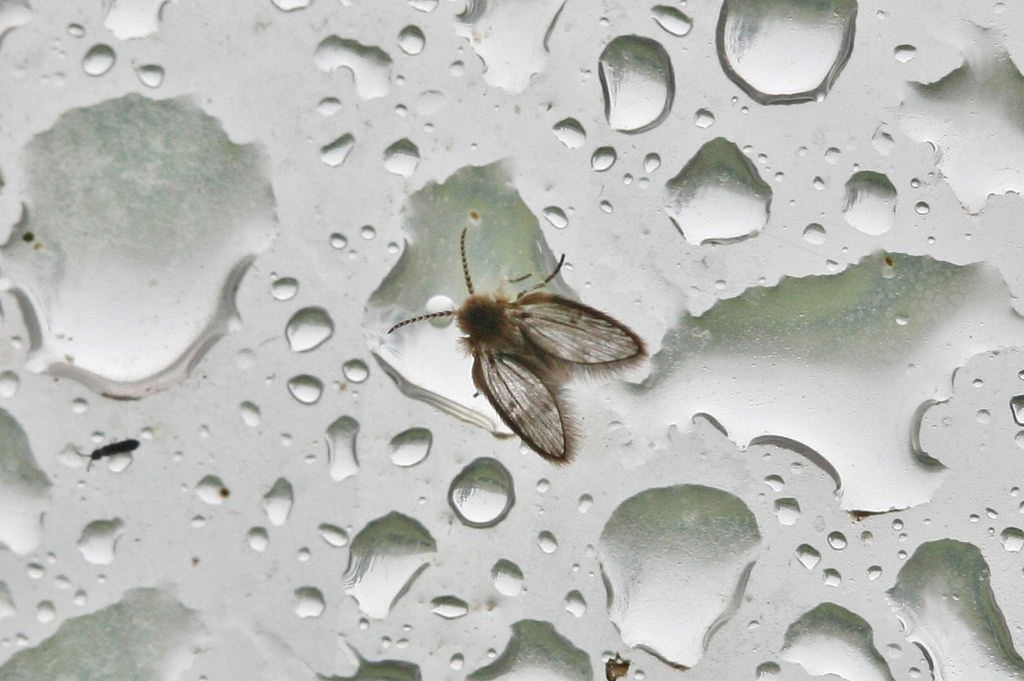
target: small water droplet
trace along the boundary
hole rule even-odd
[[[162,83],[165,75],[165,71],[161,66],[152,64],[138,66],[136,69],[137,76],[142,84],[150,88],[158,88]]]
[[[339,233],[332,233],[329,238],[329,243],[331,247],[337,250],[341,250],[345,248],[348,243],[347,238],[343,235]]]
[[[513,505],[515,498],[512,478],[505,467],[496,459],[484,457],[476,459],[468,465],[453,479],[448,492],[449,504],[461,522],[471,527],[492,527],[505,518]]]
[[[870,581],[875,581],[883,574],[883,570],[880,566],[872,565],[867,570],[867,576]]]
[[[87,562],[96,565],[105,565],[113,562],[117,542],[123,532],[123,523],[118,517],[110,520],[98,520],[90,522],[84,528],[76,545]]]
[[[821,554],[811,546],[807,544],[802,544],[797,547],[796,554],[798,559],[805,568],[812,571],[821,560]]]
[[[586,611],[586,603],[581,593],[577,590],[571,590],[566,596],[564,600],[565,610],[575,617],[580,617],[584,615]]]
[[[1018,528],[1014,527],[1008,527],[1002,531],[1000,535],[1003,547],[1007,552],[1020,552],[1024,545],[1024,532]]]
[[[774,501],[775,512],[780,524],[790,526],[796,524],[800,517],[801,511],[799,504],[795,498],[781,498]]]
[[[491,570],[491,577],[496,590],[500,593],[507,596],[517,596],[522,590],[524,577],[522,572],[519,567],[510,561],[503,559],[499,559],[494,565]]]
[[[824,584],[831,587],[838,587],[841,583],[841,574],[836,570],[832,568],[827,568],[822,572]]]
[[[348,533],[343,529],[337,526],[326,523],[318,525],[318,529],[323,540],[331,546],[338,548],[348,545],[349,541]]]
[[[196,493],[199,499],[204,502],[211,505],[220,505],[228,498],[229,494],[228,488],[224,484],[219,477],[212,475],[207,475],[199,481],[196,486]]]
[[[424,460],[429,453],[432,442],[432,434],[428,429],[418,427],[406,430],[393,437],[389,443],[391,449],[390,460],[396,465],[404,467],[414,466]]]
[[[20,385],[20,380],[17,374],[12,371],[3,371],[0,375],[0,398],[11,398],[16,394]]]
[[[56,616],[56,609],[53,602],[48,600],[45,600],[38,603],[36,607],[36,617],[38,622],[45,624],[53,621]]]
[[[808,224],[803,231],[803,236],[804,240],[811,244],[818,245],[824,244],[826,240],[826,233],[823,226],[817,223]]]
[[[905,63],[911,60],[915,56],[916,50],[915,46],[908,44],[902,44],[896,46],[894,49],[894,56],[896,60],[902,63]]]
[[[844,549],[847,545],[847,539],[841,532],[835,531],[828,534],[827,540],[832,549],[839,550]]]
[[[339,99],[334,97],[326,97],[321,99],[317,106],[318,113],[325,117],[333,116],[341,110],[342,105]]]
[[[614,164],[617,157],[615,149],[609,146],[604,146],[596,149],[591,158],[591,167],[598,172],[602,172],[611,168]]]
[[[101,76],[110,70],[114,65],[116,58],[114,50],[110,46],[103,44],[97,44],[90,48],[84,57],[82,63],[82,68],[87,75],[94,76]]]
[[[367,365],[361,360],[355,358],[344,363],[342,370],[346,380],[356,384],[364,382],[369,377],[369,371]]]
[[[271,285],[271,293],[274,298],[280,301],[287,301],[294,297],[298,292],[299,284],[295,278],[289,277],[282,277],[273,281]]]
[[[917,214],[924,215],[930,213],[930,206],[926,202],[920,201],[915,204],[915,211]]]
[[[323,391],[323,383],[316,377],[309,375],[299,375],[292,378],[288,381],[288,389],[292,396],[298,401],[303,404],[309,405],[314,404],[320,399]]]
[[[272,487],[262,499],[262,506],[271,524],[278,526],[282,525],[286,522],[292,508],[294,497],[292,485],[284,478],[278,478]]]
[[[584,494],[579,498],[578,505],[578,511],[584,514],[588,512],[593,505],[594,501],[592,496],[588,494]]]
[[[466,602],[454,596],[449,595],[435,598],[431,600],[431,611],[435,614],[446,619],[455,619],[463,616],[468,613],[468,606]]]
[[[68,34],[76,38],[84,37],[85,33],[85,29],[81,25],[72,23],[68,25],[67,30]]]
[[[1012,397],[1009,402],[1013,418],[1016,424],[1020,426],[1024,426],[1024,394]]]
[[[425,36],[422,30],[416,26],[410,25],[402,29],[398,36],[398,44],[401,50],[409,55],[418,55],[423,51],[425,44]]]
[[[331,167],[336,167],[342,165],[345,161],[354,147],[355,141],[354,136],[349,133],[345,133],[320,149],[320,157],[322,162]]]
[[[690,31],[692,27],[692,20],[685,14],[673,7],[664,5],[659,5],[652,8],[652,17],[657,24],[664,30],[672,35],[679,37],[687,35]]]
[[[318,307],[307,307],[296,312],[287,322],[285,333],[290,349],[295,352],[308,352],[318,347],[329,339],[333,335],[334,327],[333,321],[325,309]]]
[[[563,229],[568,226],[568,219],[564,211],[560,208],[556,206],[549,206],[543,209],[543,215],[551,225],[558,229]]]
[[[296,589],[294,593],[295,603],[294,607],[296,615],[302,618],[315,618],[320,616],[323,612],[325,608],[324,597],[319,589],[307,586]]]
[[[870,171],[859,171],[850,177],[845,186],[845,205],[843,209],[843,216],[849,224],[865,234],[876,236],[887,232],[894,226],[897,200],[897,192],[891,181],[883,174]]]
[[[261,412],[258,406],[251,402],[245,401],[240,404],[240,414],[244,424],[249,427],[257,427],[261,421]]]
[[[356,438],[359,428],[359,423],[353,418],[349,416],[342,416],[335,420],[327,429],[326,438],[328,452],[329,472],[332,479],[336,481],[341,481],[357,473],[359,469],[356,453]]]
[[[408,139],[401,139],[388,147],[384,152],[384,166],[387,171],[403,177],[408,177],[412,175],[418,166],[420,159],[420,153],[418,147]]]
[[[569,149],[575,149],[581,147],[586,141],[586,132],[582,125],[576,120],[572,118],[567,118],[560,121],[554,125],[553,131],[557,139]]]
[[[370,225],[365,225],[360,228],[360,237],[367,241],[372,240],[376,237],[376,230]]]
[[[557,542],[554,536],[551,532],[545,530],[539,533],[537,539],[538,545],[542,552],[549,554],[554,553],[557,549]]]

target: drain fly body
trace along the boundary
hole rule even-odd
[[[624,660],[617,652],[614,657],[610,658],[606,661],[605,670],[606,681],[616,681],[627,674],[631,664],[629,660]]]
[[[576,426],[569,413],[562,391],[566,381],[574,375],[598,375],[615,372],[638,364],[646,355],[644,343],[632,330],[609,316],[581,303],[538,290],[556,277],[564,261],[564,255],[554,271],[539,284],[510,298],[502,293],[484,294],[474,292],[466,257],[464,228],[461,235],[460,250],[465,282],[470,295],[459,309],[418,316],[396,324],[388,333],[414,322],[453,315],[464,336],[461,340],[464,349],[474,357],[472,375],[475,386],[487,398],[502,420],[526,445],[551,462],[561,464],[571,460],[577,444]]]
[[[90,460],[87,466],[87,472],[91,467],[92,463],[99,460],[104,457],[112,456],[118,454],[132,452],[140,446],[139,441],[134,439],[125,440],[105,445],[92,451],[90,455],[81,454],[81,456],[87,456]]]

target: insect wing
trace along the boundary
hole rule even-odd
[[[567,435],[564,408],[556,399],[557,386],[542,378],[543,369],[537,368],[517,356],[506,354],[480,353],[475,356],[473,371],[474,384],[487,398],[503,421],[532,449],[544,457],[557,463],[567,463],[571,455]]]
[[[519,310],[518,319],[520,326],[527,338],[545,352],[560,360],[583,365],[606,365],[625,364],[639,360],[647,354],[642,340],[624,325],[607,315],[586,305],[551,294],[539,292],[527,294],[517,301]]]

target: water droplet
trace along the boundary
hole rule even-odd
[[[822,575],[823,582],[826,586],[835,587],[840,586],[842,580],[841,575],[838,571],[832,568],[827,568],[823,570]]]
[[[667,213],[687,241],[695,245],[710,242],[734,241],[759,233],[767,223],[772,195],[771,188],[760,178],[754,165],[732,142],[720,137],[705,144],[676,176],[666,183]]]
[[[273,4],[279,9],[283,11],[288,12],[307,8],[311,4],[312,0],[272,0]]]
[[[292,485],[284,478],[278,478],[272,487],[262,499],[262,506],[271,524],[277,526],[283,525],[287,520],[293,505],[294,497]]]
[[[347,238],[343,235],[339,233],[332,233],[329,238],[329,243],[331,247],[337,250],[341,250],[345,248],[348,243]]]
[[[391,449],[390,460],[396,465],[406,467],[413,466],[423,461],[429,453],[432,442],[432,434],[428,429],[417,427],[406,430],[393,437],[389,443]]]
[[[322,116],[327,117],[335,115],[342,109],[342,105],[339,99],[334,97],[326,97],[321,99],[317,106],[317,110]]]
[[[455,619],[463,616],[468,613],[468,606],[466,602],[454,596],[449,595],[435,598],[431,601],[431,611],[435,614],[446,619]]]
[[[858,171],[846,182],[846,192],[845,205],[843,209],[844,217],[849,224],[865,234],[880,235],[890,230],[894,226],[897,197],[896,189],[886,175],[869,171]]]
[[[827,540],[831,548],[838,550],[844,549],[847,545],[847,539],[841,532],[835,531],[828,534]]]
[[[659,5],[652,8],[652,17],[657,24],[664,30],[672,35],[679,37],[687,35],[690,31],[692,27],[692,20],[685,14],[672,6]]]
[[[354,136],[349,133],[345,133],[320,149],[320,157],[323,163],[331,167],[336,167],[342,165],[348,157],[354,147],[355,141]]]
[[[1013,418],[1016,424],[1020,426],[1024,426],[1024,394],[1015,396],[1010,399],[1010,407]]]
[[[1009,552],[1020,552],[1024,545],[1024,531],[1014,527],[1007,527],[1000,535],[1004,549]]]
[[[634,35],[618,36],[606,46],[599,59],[599,75],[604,98],[605,116],[611,128],[620,132],[639,133],[655,127],[663,121],[670,111],[674,97],[674,77],[671,62],[667,53],[660,43],[654,40]]]
[[[872,565],[867,570],[867,576],[870,581],[874,581],[878,579],[883,573],[882,567],[876,565]]]
[[[818,245],[824,244],[826,239],[826,233],[824,227],[817,223],[808,224],[803,231],[803,236],[804,240],[811,244]]]
[[[504,559],[500,559],[495,563],[491,569],[491,577],[496,590],[500,593],[506,596],[517,596],[522,590],[524,577],[522,572],[519,567],[510,561]]]
[[[265,528],[259,527],[255,527],[250,529],[246,535],[246,541],[250,548],[256,551],[261,552],[265,551],[269,544],[269,537]]]
[[[301,618],[315,618],[320,616],[323,612],[325,608],[325,604],[323,595],[319,589],[307,586],[296,589],[294,593],[294,609],[296,614]]]
[[[537,544],[543,553],[550,554],[554,553],[557,549],[557,542],[554,536],[551,532],[545,530],[539,533],[537,539]]]
[[[84,37],[85,33],[85,29],[81,25],[72,23],[73,24],[69,24],[67,28],[68,34],[76,38]],[[10,21],[5,21],[7,26],[13,27]],[[27,5],[23,6],[27,9]],[[5,15],[5,20],[7,18]]]
[[[774,506],[776,515],[780,524],[790,526],[796,524],[800,517],[801,511],[799,504],[795,498],[781,498],[776,500]]]
[[[333,321],[325,309],[319,307],[307,307],[298,311],[291,317],[286,326],[285,333],[290,349],[295,352],[309,352],[324,343],[332,336],[334,329]]]
[[[376,235],[376,231],[371,225],[365,225],[360,228],[360,235],[363,239],[368,241],[374,239]]]
[[[323,383],[317,378],[310,375],[299,375],[292,378],[288,381],[288,389],[292,396],[298,401],[303,404],[309,405],[314,404],[320,399],[323,389]]]
[[[589,653],[577,648],[548,622],[533,620],[521,620],[512,624],[512,636],[499,656],[492,650],[488,655],[495,658],[493,662],[470,673],[467,678],[476,681],[493,681],[517,679],[525,680],[566,681],[590,681],[592,674]]]
[[[0,398],[11,398],[16,394],[20,385],[20,380],[17,374],[12,371],[3,371],[0,375]]]
[[[257,427],[261,421],[261,413],[259,407],[253,403],[248,401],[240,403],[240,413],[243,423],[249,427]]]
[[[874,646],[872,628],[867,621],[850,611],[833,603],[822,603],[799,617],[786,631],[781,655],[782,659],[799,664],[810,676],[835,678],[889,680],[894,678],[884,659]]]
[[[575,617],[580,617],[584,615],[586,611],[586,603],[581,593],[577,590],[571,590],[566,596],[564,600],[565,610]]]
[[[196,493],[199,499],[204,502],[211,505],[220,505],[229,497],[229,491],[219,477],[212,475],[207,475],[198,482],[196,488]]]
[[[616,152],[614,148],[609,146],[603,146],[595,150],[591,158],[591,166],[595,171],[600,172],[606,171],[612,167],[616,160]]]
[[[700,109],[695,112],[694,121],[695,126],[704,129],[711,127],[715,123],[715,118],[712,112],[706,109]]]
[[[849,59],[853,45],[857,4],[855,0],[824,0],[810,5],[793,3],[788,0],[729,0],[722,5],[716,38],[719,60],[726,74],[752,98],[762,104],[779,104],[821,100],[825,97]]]
[[[809,570],[813,570],[821,560],[821,554],[814,548],[807,544],[802,544],[796,548],[797,558],[804,567]]]
[[[140,65],[136,69],[137,76],[142,84],[150,88],[158,88],[162,83],[165,75],[165,71],[161,66],[154,64]]]
[[[565,212],[560,208],[556,206],[549,206],[543,209],[543,215],[551,225],[558,229],[563,229],[568,226],[568,219]]]
[[[425,305],[425,309],[427,313],[435,313],[445,311],[455,310],[457,307],[452,299],[443,295],[439,295],[429,298]],[[454,321],[454,316],[446,316],[428,320],[429,323],[436,328],[443,328],[451,325]]]
[[[926,202],[920,201],[915,204],[915,211],[917,214],[924,215],[928,214],[930,211],[930,206]]]
[[[420,159],[420,155],[418,147],[408,139],[402,139],[389,146],[384,153],[384,163],[385,169],[394,174],[405,177],[411,176],[418,166]]]
[[[114,50],[110,46],[103,44],[98,44],[91,47],[84,57],[82,63],[82,67],[85,73],[91,76],[100,76],[104,74],[112,68],[115,62],[116,58]]]
[[[344,363],[342,370],[346,380],[356,384],[364,382],[369,377],[369,371],[367,365],[361,360],[355,358]]]
[[[117,541],[123,533],[123,523],[118,517],[110,520],[98,520],[90,522],[84,527],[76,545],[87,562],[96,565],[105,565],[113,563]]]
[[[346,531],[339,527],[327,523],[323,523],[317,527],[323,540],[331,546],[338,548],[348,545],[349,541],[349,537]]]
[[[56,609],[52,601],[45,600],[38,603],[36,607],[36,617],[38,622],[45,624],[53,621],[56,616]]]
[[[670,662],[691,667],[702,657],[708,633],[727,622],[743,599],[747,578],[762,544],[755,517],[740,498],[722,490],[696,485],[680,485],[646,490],[625,500],[613,511],[601,534],[598,549],[608,597],[608,616],[628,646],[641,646]],[[686,610],[686,618],[668,619],[663,613]]]
[[[592,496],[588,494],[583,494],[579,499],[577,508],[580,513],[584,514],[588,512],[593,505],[594,501]]]
[[[422,30],[416,26],[410,25],[402,29],[398,37],[398,43],[401,50],[409,55],[418,55],[423,51],[425,44],[425,36]]]
[[[895,47],[893,53],[896,60],[902,63],[905,63],[913,59],[916,53],[916,47],[909,44],[900,44]]]
[[[429,562],[431,555],[436,552],[436,543],[428,531],[415,520],[394,511],[367,524],[353,539],[350,549],[349,563],[344,576],[344,590],[358,602],[360,610],[372,618],[383,618],[387,616],[392,606]]]
[[[335,420],[327,429],[326,438],[328,451],[329,473],[332,479],[336,481],[341,481],[356,474],[359,469],[356,453],[356,438],[359,428],[359,424],[353,417],[343,416]]]
[[[299,284],[295,278],[289,277],[282,277],[273,281],[271,285],[271,295],[276,299],[280,301],[287,301],[294,297],[298,292]]]
[[[515,499],[513,481],[507,469],[496,459],[483,457],[476,459],[468,465],[453,479],[448,492],[449,504],[462,523],[471,527],[492,527],[505,518],[512,507]]]
[[[386,52],[375,46],[365,46],[353,40],[343,39],[336,35],[330,35],[317,46],[314,56],[316,66],[327,73],[344,67],[351,72],[354,80],[357,95],[363,100],[367,100],[386,96],[390,88],[391,59]]]
[[[567,118],[560,121],[553,126],[553,131],[557,139],[564,145],[570,149],[575,149],[581,147],[586,141],[586,133],[582,125],[576,120],[572,118]]]

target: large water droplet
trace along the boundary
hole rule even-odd
[[[328,426],[326,433],[329,473],[332,479],[336,481],[341,481],[357,473],[359,469],[358,460],[356,454],[356,438],[359,428],[359,424],[354,418],[347,416],[341,416]]]
[[[781,658],[801,665],[812,676],[821,677],[834,675],[844,679],[856,679],[866,681],[893,681],[893,677],[884,659],[874,646],[872,628],[863,618],[844,608],[833,603],[823,603],[802,615],[787,628]]]
[[[655,40],[634,35],[618,36],[606,46],[599,58],[599,75],[604,98],[605,116],[611,128],[620,132],[637,133],[654,128],[663,121],[670,111],[674,97],[674,75],[670,59],[663,46]]]
[[[432,442],[432,434],[428,429],[416,427],[406,430],[393,437],[389,443],[391,449],[390,460],[396,465],[406,467],[416,465],[425,459],[429,453]]]
[[[283,525],[287,520],[292,508],[294,499],[293,486],[284,478],[278,478],[272,487],[262,499],[262,506],[271,524],[278,526]]]
[[[308,307],[300,310],[293,315],[286,325],[285,334],[291,350],[297,352],[307,352],[317,347],[330,338],[334,330],[333,321],[327,312],[322,307]]]
[[[260,152],[254,146],[232,144],[217,121],[201,112],[188,98],[155,100],[131,95],[63,113],[51,129],[35,136],[25,148],[25,166],[31,206],[25,227],[47,246],[39,250],[17,238],[3,246],[6,276],[24,296],[28,324],[38,329],[29,366],[80,381],[95,391],[112,397],[139,398],[181,380],[236,316],[234,294],[253,257],[267,247],[274,234],[273,196]],[[154,191],[154,177],[160,177],[159,191]],[[196,187],[218,188],[197,193]]]
[[[385,618],[396,600],[402,595],[420,572],[427,567],[429,558],[436,550],[436,543],[428,531],[416,520],[392,511],[388,515],[369,522],[356,536],[351,543],[349,564],[344,576],[344,590],[358,602],[361,611],[374,618]]]
[[[599,553],[609,598],[609,619],[617,626],[624,642],[632,646],[641,645],[671,663],[693,667],[701,658],[710,632],[725,622],[739,606],[761,539],[754,516],[740,498],[721,490],[694,484],[646,490],[626,500],[613,511],[600,536]],[[687,612],[684,618],[665,617],[670,612]]]
[[[760,177],[754,165],[732,142],[720,137],[705,143],[678,174],[666,183],[667,213],[687,241],[695,245],[710,242],[732,241],[758,234],[767,223],[772,197],[772,190]]]
[[[890,230],[894,226],[897,197],[896,189],[886,176],[877,172],[858,171],[846,183],[845,205],[843,211],[844,217],[849,224],[865,234],[880,235]]]
[[[105,565],[113,562],[115,554],[116,544],[123,531],[124,524],[118,517],[111,520],[98,520],[90,522],[84,527],[77,544],[80,551],[87,562],[97,565]]]
[[[330,35],[317,46],[314,56],[315,63],[321,70],[329,72],[341,68],[349,70],[354,78],[357,95],[364,100],[387,96],[390,88],[391,59],[386,52],[375,46],[365,46],[354,40],[344,39],[336,35]]]
[[[53,634],[32,647],[18,650],[0,668],[0,677],[6,681],[38,681],[45,679],[161,679],[193,664],[195,649],[203,646],[198,637],[203,628],[196,614],[162,590],[145,588],[127,590],[120,601],[90,614],[66,619]]]
[[[922,543],[900,570],[894,587],[888,591],[891,603],[903,626],[907,639],[921,647],[935,666],[935,679],[975,679],[981,669],[987,679],[1014,679],[1024,677],[1024,663],[1013,645],[1013,638],[992,590],[989,568],[977,546],[950,539]]]
[[[472,527],[492,527],[505,518],[512,507],[515,499],[513,481],[507,469],[496,459],[484,457],[476,459],[464,468],[452,481],[448,494],[449,503],[462,523]]]
[[[458,16],[457,33],[469,41],[471,47],[484,63],[484,78],[489,85],[516,92],[525,89],[532,75],[541,71],[547,61],[549,37],[566,0],[489,0],[485,2],[470,2],[463,13]]]
[[[818,100],[826,95],[847,63],[853,47],[857,9],[857,0],[823,0],[812,2],[801,0],[725,0],[722,5],[717,28],[717,49],[720,62],[727,75],[753,99],[762,104],[792,103]]]
[[[557,632],[551,623],[533,620],[522,620],[512,624],[512,635],[505,649],[492,663],[473,672],[467,676],[467,681],[495,681],[499,679],[542,679],[546,681],[591,681],[592,675],[589,655]]]
[[[41,540],[43,514],[50,508],[49,490],[52,485],[44,472],[39,468],[31,451],[26,433],[19,424],[7,411],[0,409],[0,501],[0,544],[17,554],[22,555],[35,549]]]

